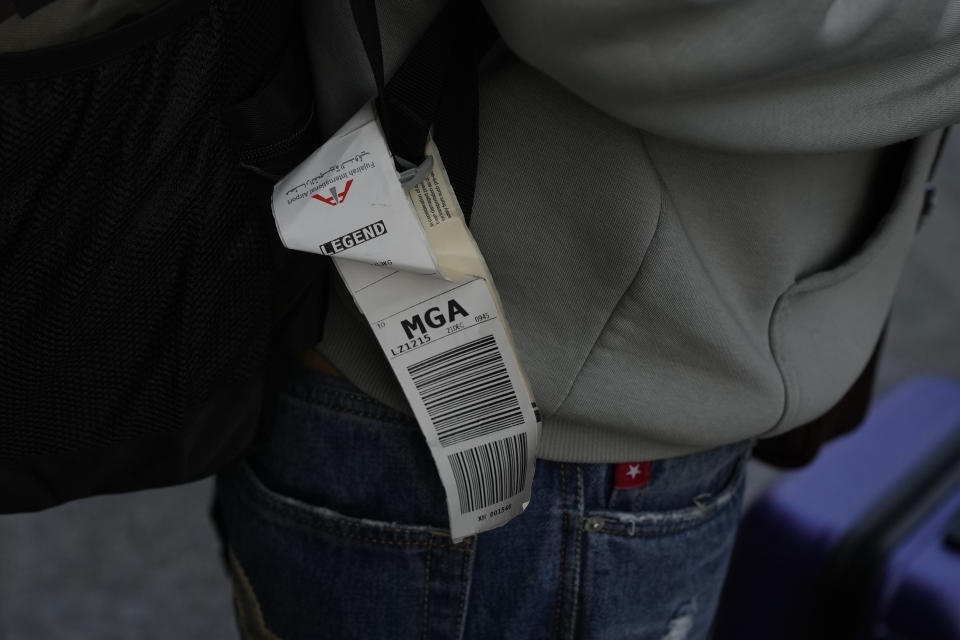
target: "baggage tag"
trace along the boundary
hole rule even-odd
[[[456,540],[502,525],[521,513],[529,502],[541,425],[540,415],[518,361],[500,301],[487,266],[467,226],[434,142],[428,139],[426,154],[433,162],[428,174],[405,192],[372,105],[368,104],[329,140],[274,187],[273,211],[282,242],[289,248],[329,255],[373,330],[421,427],[445,489],[452,536]]]

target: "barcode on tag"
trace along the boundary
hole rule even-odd
[[[523,424],[524,418],[508,372],[494,336],[487,335],[440,353],[408,367],[408,372],[432,422],[441,445],[445,447],[488,434]]]
[[[461,514],[465,514],[500,502],[520,493],[524,487],[527,471],[527,433],[522,433],[449,455],[448,457],[458,491]]]

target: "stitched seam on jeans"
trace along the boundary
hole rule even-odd
[[[561,547],[559,565],[559,571],[557,587],[557,594],[555,606],[554,623],[554,631],[553,636],[560,639],[561,633],[563,594],[565,587],[565,577],[566,549],[568,530],[568,516],[566,502],[566,467],[565,463],[560,463],[561,485],[561,508],[562,512],[561,525]]]
[[[665,537],[678,534],[695,529],[711,522],[719,515],[722,509],[717,509],[708,517],[704,519],[689,523],[685,525],[654,532],[631,532],[627,530],[620,530],[604,528],[598,531],[590,531],[595,535],[615,535],[625,537],[648,538],[648,539]]]
[[[343,528],[361,528],[369,526],[362,523],[339,519],[334,522],[324,522],[322,516],[306,513],[295,507],[279,501],[257,489],[253,482],[260,482],[251,476],[252,472],[247,469],[247,482],[235,481],[241,484],[240,490],[246,493],[251,500],[274,512],[303,524],[307,525],[316,530],[352,539],[379,544],[398,546],[426,546],[430,544],[437,546],[433,541],[436,534],[428,533],[430,537],[426,540],[413,540],[397,541],[383,540],[344,531]],[[458,551],[462,553],[469,550],[462,545],[456,545],[449,543],[438,548]]]
[[[339,530],[338,527],[319,525],[305,518],[300,517],[303,514],[295,513],[284,515],[292,515],[293,519],[308,525],[315,530],[322,531],[342,537],[370,543],[396,546],[403,547],[413,546],[428,547],[432,546],[437,549],[437,545],[432,544],[431,540],[423,541],[412,540],[408,541],[399,541],[383,540]],[[445,545],[439,548],[464,552],[464,550],[454,545]]]
[[[737,499],[737,493],[745,479],[741,479],[733,488],[730,496],[721,504],[713,506],[705,518],[694,520],[684,525],[657,532],[639,532],[630,533],[629,531],[609,529],[605,528],[598,531],[590,531],[595,535],[614,535],[623,537],[644,538],[658,538],[683,533],[714,522],[730,505],[735,503]]]
[[[469,562],[471,558],[470,554],[463,554],[461,570],[461,584],[460,595],[457,614],[457,623],[455,635],[455,640],[462,640],[464,618],[468,580]],[[472,550],[472,546],[468,541],[466,546],[468,550]]]
[[[345,412],[366,417],[376,418],[396,424],[416,424],[415,419],[378,402],[375,398],[361,393],[333,388],[309,389],[286,388],[282,390],[282,394],[305,403],[328,409]],[[360,403],[370,407],[369,411],[353,409],[339,405],[337,401],[341,399]]]
[[[379,413],[356,410],[343,407],[326,407],[324,408],[334,409],[339,412],[344,413],[348,413],[353,415],[375,419],[394,424],[403,425],[409,425],[410,422]]]
[[[605,525],[603,529],[590,533],[621,535],[649,538],[665,536],[689,530],[712,520],[735,499],[741,485],[745,480],[744,469],[748,455],[744,454],[738,460],[731,475],[735,479],[727,484],[707,506],[698,508],[686,508],[667,513],[654,513],[647,516],[647,532],[636,533],[636,529],[643,527],[644,518],[642,514],[638,516],[623,515],[618,512],[603,510],[590,512],[596,515],[603,517],[608,515],[615,519],[614,528]],[[620,527],[629,527],[635,534],[616,530]],[[648,530],[657,526],[661,527],[653,531]]]
[[[312,402],[321,400],[326,396],[334,396],[343,397],[364,402],[370,404],[378,403],[374,398],[359,391],[328,386],[310,385],[299,382],[280,388],[281,393],[296,398]]]
[[[643,538],[647,539],[658,538],[680,534],[712,523],[716,521],[716,516],[684,528],[671,530],[663,533],[634,533],[632,534],[627,531],[606,530],[606,529],[594,532],[590,532],[596,535],[612,535],[630,538]],[[718,512],[717,516],[721,515]]]
[[[283,515],[302,523],[307,524],[316,529],[333,533],[341,533],[355,538],[359,534],[339,531],[343,528],[362,529],[366,527],[362,524],[339,520],[335,523],[330,523],[318,522],[319,518],[313,517],[287,505],[273,503],[272,507]],[[431,544],[431,537],[426,540],[418,541],[417,540],[403,541],[381,541],[386,544],[408,544],[424,546]],[[368,539],[372,541],[380,541],[375,538],[369,537],[364,537],[361,539]],[[452,544],[448,548],[455,548]]]
[[[428,544],[426,553],[424,587],[424,595],[423,614],[421,640],[425,640],[428,636],[429,622],[429,605],[430,583],[430,567],[432,547],[432,538]]]
[[[324,409],[379,420],[393,424],[404,425],[411,425],[414,421],[407,416],[391,414],[388,410],[374,410],[366,411],[352,408],[335,402],[330,399],[312,398],[306,398],[299,395],[289,394],[293,399]],[[355,396],[348,399],[369,404],[369,398],[364,398],[360,396]],[[344,396],[354,395],[345,393]]]
[[[568,626],[568,639],[573,640],[575,632],[577,614],[578,614],[582,543],[583,543],[582,527],[577,526],[574,540],[575,552],[570,592],[570,614]],[[582,471],[582,465],[576,464],[577,474],[577,523],[583,519],[584,511],[584,505]]]

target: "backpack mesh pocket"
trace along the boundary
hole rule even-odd
[[[209,1],[171,2],[157,13],[90,41],[40,51],[0,56],[0,464],[58,454],[82,452],[140,438],[182,432],[188,410],[230,384],[261,373],[269,340],[276,241],[269,206],[270,184],[241,167],[223,111],[251,94],[275,71],[293,28],[293,2]]]

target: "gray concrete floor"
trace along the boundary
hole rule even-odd
[[[4,640],[154,640],[213,640],[237,638],[227,580],[218,563],[218,550],[206,516],[212,485],[207,481],[174,488],[83,500],[41,513],[0,517],[0,637]]]
[[[0,517],[0,640],[89,640],[136,639],[218,640],[237,637],[231,610],[229,586],[218,562],[216,543],[206,517],[212,484],[207,481],[170,489],[88,499],[37,514]],[[938,180],[940,188],[938,209],[920,234],[900,285],[879,377],[880,390],[888,389],[899,381],[919,373],[942,373],[960,379],[960,200],[960,130],[947,150]],[[749,488],[753,497],[779,475],[761,464],[752,464]]]

